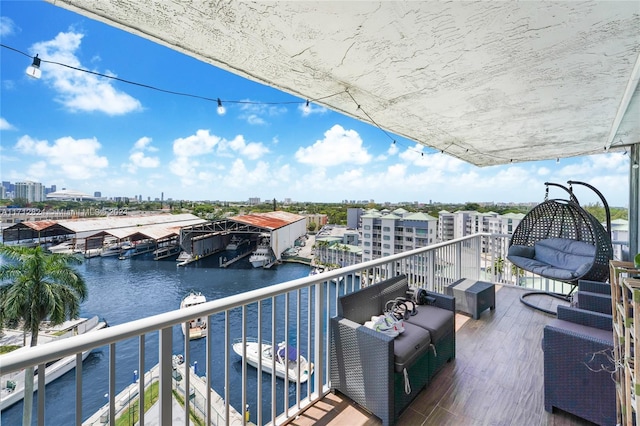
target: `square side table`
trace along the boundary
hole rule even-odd
[[[495,310],[495,289],[494,284],[486,282],[463,278],[451,284],[445,288],[446,294],[455,297],[456,309],[471,315],[474,319],[478,319],[481,312],[487,309]]]

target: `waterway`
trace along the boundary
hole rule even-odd
[[[114,325],[165,312],[179,308],[180,301],[191,289],[202,292],[208,301],[299,278],[309,274],[309,265],[286,263],[267,270],[260,268],[252,268],[247,258],[228,268],[219,268],[219,257],[230,255],[224,252],[178,268],[174,260],[154,261],[149,255],[123,260],[114,257],[86,259],[78,268],[85,278],[88,286],[88,297],[81,306],[81,316],[86,317],[97,315]],[[96,348],[83,363],[83,419],[87,418],[107,402],[109,348]],[[75,372],[72,371],[46,387],[46,425],[74,425]],[[116,387],[118,392],[131,383],[134,370],[138,369],[138,339],[130,339],[116,345],[116,362],[117,368]],[[224,391],[224,357],[219,356],[225,345],[223,319],[214,317],[214,329],[210,331],[212,343],[216,349],[211,368],[214,389],[222,395]],[[158,337],[156,332],[145,336],[146,370],[158,363]],[[11,426],[21,424],[23,405],[19,403],[1,412],[1,425]],[[201,366],[205,366],[205,338],[191,343],[191,358]],[[239,357],[231,351],[230,383],[240,383],[242,367]],[[175,326],[173,333],[173,353],[183,353],[184,338],[179,326]],[[240,385],[231,389],[231,403],[236,409],[240,409],[241,393]],[[250,408],[256,406],[256,389],[247,389]],[[277,384],[278,394],[284,394],[284,380],[278,379]],[[277,338],[284,340],[283,326],[279,322]],[[257,327],[249,320],[249,333],[256,333]],[[263,415],[270,419],[270,407],[264,406]],[[241,337],[240,327],[234,326],[234,337]],[[303,341],[298,346],[302,353],[307,354]],[[255,376],[257,372],[252,367],[248,367],[248,374]],[[270,383],[271,377],[263,374],[263,381]],[[270,315],[270,307],[266,306],[263,316]],[[302,294],[302,306],[306,306],[306,295]],[[268,323],[262,332],[268,333],[271,327]],[[289,330],[289,338],[295,341],[295,335]],[[296,390],[291,383],[289,393]]]

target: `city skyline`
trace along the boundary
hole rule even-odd
[[[251,198],[324,202],[373,199],[379,202],[417,201],[426,203],[505,202],[525,203],[543,201],[546,181],[564,183],[568,180],[586,181],[600,190],[612,206],[628,207],[629,156],[619,152],[582,157],[479,168],[314,104],[287,94],[228,73],[160,45],[43,2],[3,2],[0,30],[3,45],[0,61],[2,72],[0,127],[0,181],[32,181],[91,194],[101,192],[104,197],[141,197],[193,200],[246,200]],[[196,97],[174,95],[46,62],[50,61]],[[28,77],[24,71],[36,54],[42,59],[40,80]],[[575,189],[582,204],[598,202],[597,196],[586,189]],[[221,99],[226,114],[218,115],[216,99]],[[551,197],[567,198],[563,191],[552,192]]]

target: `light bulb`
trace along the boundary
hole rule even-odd
[[[226,109],[225,108],[222,104],[221,100],[218,97],[217,101],[218,105],[217,109],[217,113],[220,115],[224,115],[226,113]]]
[[[307,100],[305,105],[304,108],[304,112],[305,114],[309,114],[310,110],[309,100]]]
[[[40,65],[41,61],[37,54],[33,59],[33,63],[26,70],[27,75],[28,75],[33,78],[40,79],[41,75]]]

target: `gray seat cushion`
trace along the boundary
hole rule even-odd
[[[449,334],[454,332],[455,323],[454,318],[454,312],[429,305],[417,305],[417,314],[411,317],[406,321],[410,324],[416,325],[428,330],[431,336],[431,341],[435,343],[440,341],[441,339]]]
[[[405,331],[394,339],[394,370],[398,373],[402,372],[404,368],[408,368],[423,354],[428,350],[431,343],[431,337],[429,331],[421,327],[405,322]]]

